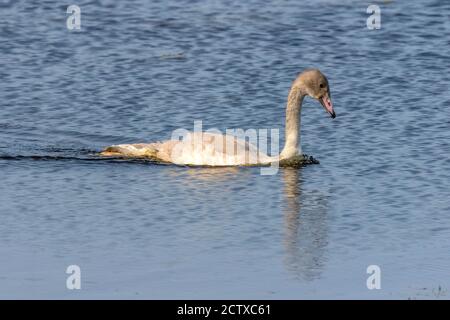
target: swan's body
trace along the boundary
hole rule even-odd
[[[294,158],[301,154],[300,139],[300,118],[303,99],[307,95],[318,99],[334,119],[335,115],[332,107],[327,78],[318,70],[307,70],[299,75],[293,83],[289,92],[286,110],[286,138],[285,145],[280,155],[270,156],[260,150],[254,145],[236,137],[236,136],[205,132],[191,132],[186,134],[182,140],[168,140],[164,142],[114,145],[107,148],[100,154],[104,156],[143,157],[149,157],[160,161],[186,165],[227,166],[252,165],[263,165]]]
[[[203,132],[190,132],[181,140],[169,140],[161,142],[146,144],[128,144],[112,146],[104,150],[101,154],[110,156],[119,155],[129,157],[150,157],[165,162],[169,162],[177,164],[219,166],[267,164],[277,160],[277,157],[271,157],[262,152],[258,152],[256,147],[242,139],[239,139],[234,136]]]

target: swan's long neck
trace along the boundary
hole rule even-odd
[[[289,93],[286,110],[285,140],[285,145],[280,155],[280,159],[287,159],[297,155],[301,154],[300,137],[301,114],[301,110],[303,99],[305,95],[299,88],[292,87]]]

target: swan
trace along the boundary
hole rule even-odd
[[[331,100],[329,84],[325,75],[319,69],[307,69],[298,75],[292,84],[287,98],[285,132],[285,145],[280,154],[276,156],[270,156],[260,150],[254,145],[233,135],[227,135],[211,132],[188,132],[184,135],[182,140],[172,139],[161,142],[132,144],[125,144],[113,145],[105,148],[99,155],[109,157],[113,156],[128,157],[151,158],[159,161],[183,165],[226,166],[263,165],[278,162],[287,161],[301,157],[300,135],[301,111],[303,99],[308,96],[318,100],[333,119],[336,117]]]

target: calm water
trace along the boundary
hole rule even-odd
[[[450,49],[450,5],[449,1],[380,2],[382,22],[381,30],[366,29],[366,8],[372,1],[245,1],[122,1],[76,1],[81,8],[81,32],[66,29],[66,6],[53,1],[0,1],[0,298],[377,298],[450,298],[450,279]],[[202,120],[205,128],[283,128],[285,102],[289,85],[299,70],[310,67],[319,67],[329,78],[337,117],[333,122],[318,103],[308,98],[303,109],[302,132],[303,151],[318,158],[322,163],[298,169],[281,169],[277,175],[261,176],[258,168],[213,169],[181,167],[144,162],[100,160],[93,153],[108,145],[167,139],[175,128],[192,129],[194,120]],[[82,267],[82,290],[66,290],[66,268],[73,263]],[[366,267],[373,264],[381,266],[381,290],[366,289]]]

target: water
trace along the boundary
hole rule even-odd
[[[444,1],[380,2],[382,22],[381,30],[366,29],[367,7],[371,1],[270,1],[143,1],[101,1],[77,1],[81,9],[81,32],[66,29],[66,6],[52,1],[0,1],[0,209],[0,298],[346,298],[448,298],[450,259],[450,130],[449,57],[450,37],[450,4]],[[303,108],[302,149],[322,162],[299,169],[283,168],[274,176],[261,176],[258,168],[189,168],[138,161],[99,160],[94,153],[107,145],[167,139],[175,128],[192,129],[194,120],[202,120],[205,128],[283,128],[285,102],[289,86],[298,71],[317,66],[328,76],[337,117],[332,121],[317,102],[307,99]],[[81,266],[82,290],[66,290],[66,267],[73,264]],[[381,290],[367,290],[367,266],[378,265],[381,269]]]

